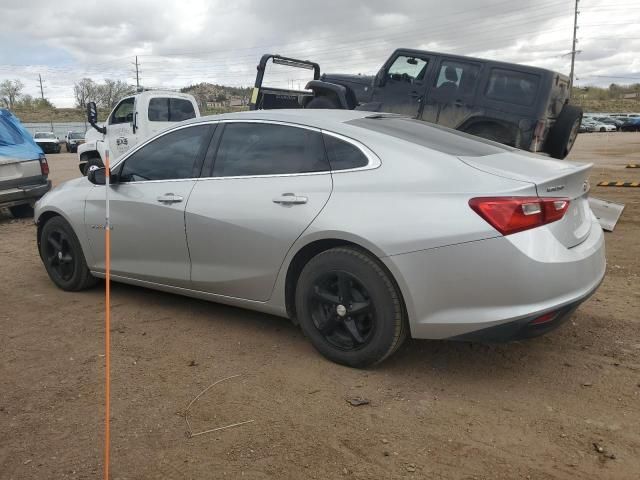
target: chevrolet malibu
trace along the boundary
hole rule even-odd
[[[63,290],[77,291],[94,285],[105,273],[105,189],[109,188],[111,226],[111,272],[114,280],[288,317],[300,326],[315,348],[332,361],[359,368],[380,362],[397,350],[405,338],[500,341],[537,336],[561,324],[599,286],[605,272],[603,231],[587,205],[589,165],[554,160],[400,116],[357,111],[325,110],[270,110],[199,118],[174,126],[128,152],[110,168],[111,185],[106,187],[103,168],[57,187],[37,203],[36,216],[39,252],[51,280]]]

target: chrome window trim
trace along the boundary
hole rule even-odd
[[[337,174],[378,169],[381,165],[381,160],[376,154],[363,144],[356,140],[341,134],[316,127],[295,123],[276,120],[248,119],[221,119],[219,120],[210,120],[202,122],[196,122],[163,131],[127,152],[110,168],[114,169],[136,152],[152,141],[160,137],[179,130],[200,125],[210,125],[222,123],[246,123],[273,124],[305,129],[328,135],[351,144],[360,150],[368,160],[367,165],[360,167],[350,169],[338,170],[326,170],[317,172],[297,173],[235,176],[217,177],[213,176],[209,177],[194,177],[178,179],[149,180],[119,183],[118,185],[166,182],[215,180],[261,178],[269,178]]]

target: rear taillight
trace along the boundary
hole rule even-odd
[[[48,163],[45,156],[41,156],[40,159],[40,166],[42,175],[47,176],[48,176],[49,172],[49,168]]]
[[[468,202],[471,208],[503,235],[507,235],[523,231],[553,222],[561,219],[567,211],[570,201],[566,198],[513,197],[481,197],[472,199]]]

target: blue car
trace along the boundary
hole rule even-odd
[[[36,144],[31,136],[12,113],[5,109],[0,109],[0,208],[8,208],[13,216],[17,218],[32,216],[34,203],[51,189],[51,182],[48,178],[49,168],[46,158],[41,148]]]
[[[622,132],[623,131],[632,132],[636,132],[640,131],[640,117],[630,117],[621,127]]]

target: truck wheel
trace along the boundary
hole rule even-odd
[[[105,166],[100,158],[101,157],[90,157],[84,167],[83,174],[85,177],[92,166],[95,166],[99,168],[103,168]]]
[[[581,108],[570,105],[564,105],[564,106],[554,125],[549,131],[545,145],[545,150],[551,157],[559,159],[564,159],[569,153],[575,142],[582,119],[583,113]]]
[[[338,104],[331,99],[327,97],[323,96],[318,96],[320,97],[315,97],[307,104],[305,108],[310,109],[336,109],[340,108]]]
[[[14,218],[26,218],[34,216],[34,211],[33,207],[29,204],[23,204],[14,206],[8,208]]]

